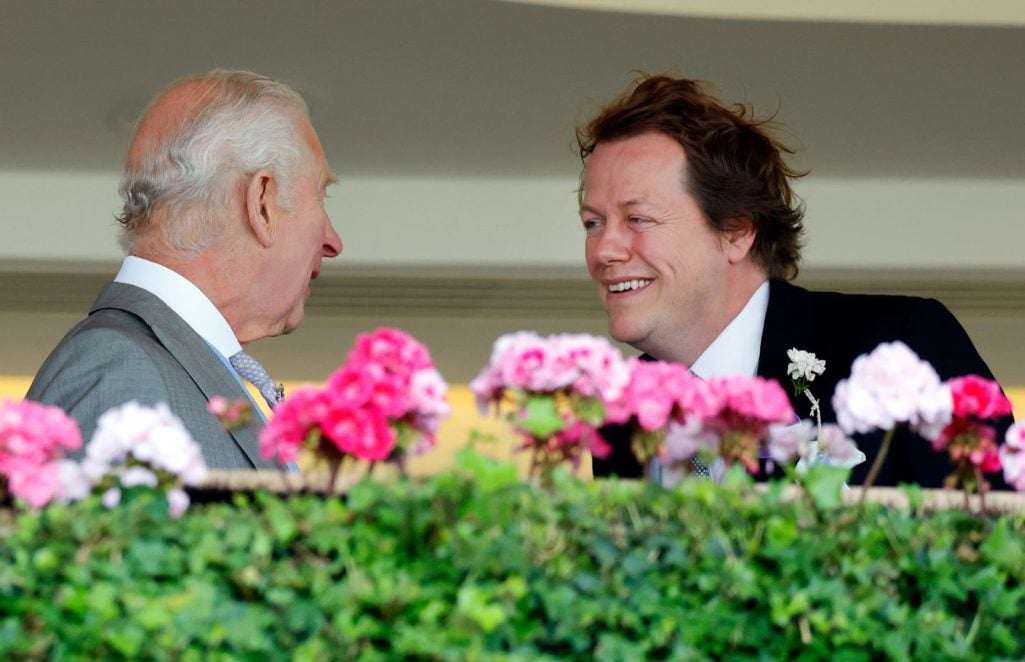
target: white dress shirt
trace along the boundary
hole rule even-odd
[[[226,360],[243,349],[225,318],[200,289],[183,276],[164,266],[139,257],[129,256],[124,259],[120,270],[115,278],[115,282],[137,286],[154,295],[177,314],[199,335]]]
[[[769,299],[769,284],[766,280],[753,294],[740,312],[703,352],[690,368],[693,373],[702,378],[741,376],[752,377],[756,376],[762,335]]]

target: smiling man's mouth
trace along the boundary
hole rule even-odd
[[[642,289],[650,284],[654,281],[650,279],[635,279],[621,282],[608,284],[607,288],[609,292],[616,293]]]

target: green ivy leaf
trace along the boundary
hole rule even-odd
[[[601,400],[597,398],[576,398],[574,401],[573,411],[577,418],[582,421],[592,425],[599,425],[604,422],[605,414],[605,408]]]
[[[839,507],[842,502],[842,491],[850,473],[849,469],[821,464],[812,464],[805,476],[804,484],[809,496],[819,509],[830,509]]]
[[[485,632],[491,632],[506,619],[505,613],[501,606],[489,602],[488,593],[477,586],[470,584],[462,587],[458,592],[457,605],[459,612],[467,617]]]
[[[546,438],[564,428],[564,423],[558,411],[555,398],[549,395],[537,395],[531,394],[526,396],[523,411],[517,416],[517,425],[533,436],[539,438]]]
[[[1008,529],[1008,524],[1006,520],[1000,520],[994,527],[992,532],[980,548],[984,558],[989,562],[1020,577],[1025,571],[1025,548],[1021,539],[1012,536]]]

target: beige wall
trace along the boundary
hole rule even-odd
[[[448,265],[559,266],[582,269],[582,236],[577,223],[575,178],[345,178],[344,162],[339,164],[343,182],[333,189],[327,205],[346,246],[341,262],[350,265]],[[1025,180],[972,178],[950,179],[839,179],[808,177],[797,185],[807,205],[808,244],[804,264],[811,267],[908,268],[924,267],[1025,269]],[[0,259],[113,261],[119,258],[113,216],[118,207],[116,173],[81,174],[0,172]]]

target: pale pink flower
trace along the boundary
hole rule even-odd
[[[768,428],[767,449],[770,457],[776,462],[783,464],[791,463],[796,457],[806,457],[810,443],[816,440],[817,426],[811,421],[806,419],[794,424],[771,423]]]
[[[208,411],[220,417],[226,415],[229,407],[228,400],[224,397],[219,395],[215,395],[208,400],[207,407]]]
[[[41,465],[33,465],[32,470],[23,470],[12,472],[9,477],[8,486],[12,494],[21,498],[31,506],[35,508],[39,508],[48,503],[60,489],[60,472],[59,463],[55,461]]]
[[[827,424],[822,427],[821,435],[818,440],[820,453],[826,456],[831,465],[850,468],[864,462],[866,457],[854,441],[847,437],[839,426],[834,424]]]
[[[552,393],[562,390],[570,390],[583,396],[605,399],[616,398],[629,379],[629,374],[620,352],[605,339],[582,334],[565,334],[542,337],[533,332],[523,331],[503,335],[496,340],[489,363],[470,384],[483,409],[490,402],[499,400],[506,389],[513,388],[534,393]]]
[[[117,487],[111,487],[105,491],[101,497],[101,504],[108,509],[112,509],[120,504],[122,495],[121,490]]]
[[[569,381],[568,387],[583,396],[596,398],[606,401],[618,398],[630,379],[630,371],[620,352],[607,339],[584,334],[567,334],[554,337],[557,360],[566,366],[567,377],[560,381]]]
[[[168,510],[169,514],[172,519],[179,519],[189,507],[190,503],[190,498],[186,492],[178,487],[169,491],[166,496],[168,503]]]
[[[857,357],[853,365],[851,376],[839,383],[833,397],[833,403],[839,425],[848,434],[856,432],[863,433],[878,429],[887,430],[899,423],[906,423],[918,432],[927,433],[949,420],[951,407],[950,391],[942,384],[933,367],[921,359],[903,342],[881,343],[871,353]]]
[[[671,464],[690,460],[695,457],[703,450],[717,453],[719,446],[719,436],[705,429],[703,422],[698,416],[687,417],[682,423],[676,420],[669,420],[661,454]]]
[[[239,428],[248,423],[251,418],[252,412],[251,404],[246,398],[230,401],[221,395],[216,395],[208,399],[207,410],[216,416],[225,430],[231,431]]]
[[[80,463],[66,459],[59,461],[60,485],[53,499],[60,503],[68,503],[83,499],[89,495],[93,485],[92,481],[84,471]]]
[[[413,376],[409,392],[410,406],[413,413],[413,421],[414,427],[422,432],[431,447],[433,447],[433,436],[438,430],[441,420],[448,417],[452,411],[447,399],[447,385],[439,372],[434,368],[416,371]],[[413,453],[419,454],[428,448],[416,448]]]
[[[999,449],[999,459],[1003,469],[1005,480],[1018,491],[1025,492],[1025,423],[1017,422],[1008,429],[1005,436],[1005,443]]]

